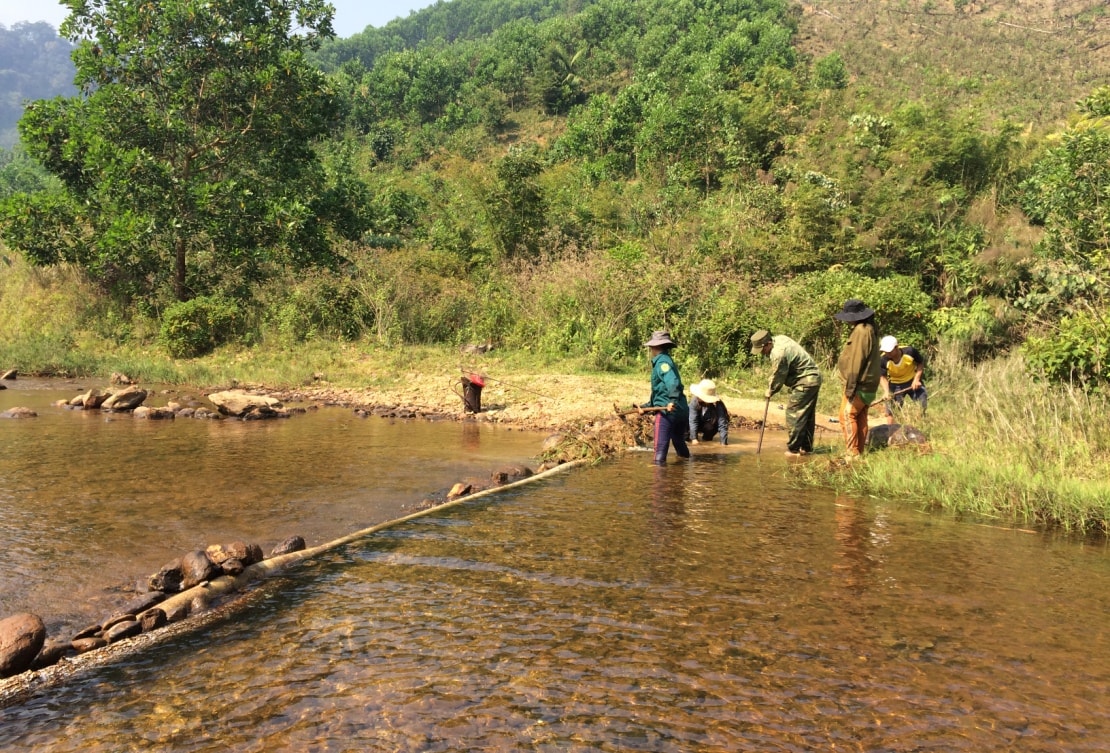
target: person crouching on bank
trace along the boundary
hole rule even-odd
[[[881,339],[879,348],[881,356],[880,367],[880,382],[884,395],[884,406],[888,424],[894,424],[894,417],[891,402],[898,406],[902,405],[905,398],[909,397],[919,405],[924,416],[927,406],[927,393],[923,383],[924,357],[914,347],[901,345],[895,336],[889,335]]]

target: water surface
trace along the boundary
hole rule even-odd
[[[699,454],[691,461],[654,469],[646,452],[570,473],[401,525],[292,570],[254,593],[249,614],[101,671],[0,714],[0,748],[45,751],[814,751],[1105,751],[1110,737],[1110,651],[1105,624],[1110,604],[1110,561],[1105,546],[954,521],[875,500],[839,498],[826,491],[794,488],[779,455]],[[421,431],[442,432],[435,453],[459,453],[465,438],[457,426],[350,422],[345,442],[348,474],[377,447],[405,447]],[[344,474],[321,469],[320,492],[291,494],[293,508],[316,496],[336,499],[357,526],[353,503],[372,488],[404,488],[405,451],[376,466],[381,482],[358,492]],[[212,488],[228,509],[265,503],[225,478],[223,463],[209,462],[191,483],[193,495]],[[303,450],[285,449],[274,439],[271,451],[291,461]],[[267,430],[276,434],[298,426],[295,419]],[[307,463],[302,478],[323,463]],[[270,476],[257,472],[247,487]]]
[[[186,551],[239,540],[260,544],[266,552],[288,536],[301,535],[310,547],[410,512],[426,498],[469,476],[486,481],[493,470],[510,463],[534,466],[543,436],[484,424],[362,418],[349,409],[333,407],[269,421],[146,420],[123,414],[58,409],[51,403],[80,394],[96,383],[19,379],[0,392],[0,411],[20,405],[37,411],[37,418],[0,420],[0,549],[10,565],[0,569],[0,615],[29,610],[44,617],[51,628],[84,627],[90,616],[105,617],[146,577]],[[185,403],[202,397],[153,389],[145,404],[160,407],[173,397]]]

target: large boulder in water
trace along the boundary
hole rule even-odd
[[[204,550],[195,550],[184,555],[181,560],[181,564],[183,573],[182,590],[186,590],[203,582],[212,580],[221,574],[220,570],[207,556]]]
[[[282,407],[282,403],[275,398],[261,395],[253,395],[241,390],[229,390],[210,394],[208,398],[222,414],[239,418],[250,416],[259,416],[278,415]]]
[[[23,613],[0,620],[0,678],[13,676],[28,669],[43,646],[46,636],[46,630],[41,618],[33,614]]]
[[[67,404],[74,407],[80,407],[86,410],[99,410],[103,404],[111,395],[108,393],[102,393],[98,390],[94,388],[87,392],[72,399]]]
[[[274,557],[295,552],[304,550],[306,547],[306,541],[300,535],[295,535],[286,539],[278,544],[271,550],[270,557]]]
[[[494,485],[501,485],[517,481],[535,475],[531,469],[524,466],[506,466],[493,472],[491,479]]]
[[[23,418],[32,418],[37,416],[37,413],[32,409],[25,407],[14,407],[0,413],[0,417],[5,418],[14,418],[18,419]]]
[[[152,590],[168,593],[175,593],[181,591],[184,578],[184,572],[180,560],[175,560],[162,567],[158,572],[149,577],[149,585]]]
[[[148,395],[147,391],[133,385],[112,393],[101,405],[101,410],[124,411],[128,411],[133,410],[141,405]]]

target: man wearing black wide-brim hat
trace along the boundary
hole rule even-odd
[[[868,410],[877,393],[880,383],[880,369],[879,334],[875,324],[875,312],[860,299],[848,299],[834,318],[840,321],[854,325],[838,361],[837,368],[844,385],[840,413],[840,422],[845,436],[847,456],[860,456],[866,445],[868,429]]]

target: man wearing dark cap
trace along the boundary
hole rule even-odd
[[[841,311],[834,315],[834,319],[854,325],[838,361],[837,369],[844,384],[840,414],[840,420],[846,443],[846,452],[849,457],[857,457],[862,454],[866,445],[868,429],[868,412],[870,403],[874,400],[880,384],[880,368],[879,335],[874,321],[875,312],[859,299],[849,299],[844,304]]]
[[[773,335],[767,330],[760,330],[751,336],[751,352],[755,355],[770,356],[772,376],[764,397],[768,399],[784,386],[790,390],[786,410],[788,432],[787,455],[794,456],[810,453],[813,449],[816,420],[816,409],[821,380],[819,368],[808,352],[794,340],[784,335]]]
[[[665,465],[669,446],[673,443],[676,453],[680,458],[690,458],[690,452],[685,441],[686,425],[689,409],[684,387],[676,365],[669,353],[676,345],[668,331],[654,331],[645,345],[650,350],[652,364],[650,400],[636,409],[642,414],[644,408],[663,408],[655,412],[654,431],[654,462],[658,465]]]

